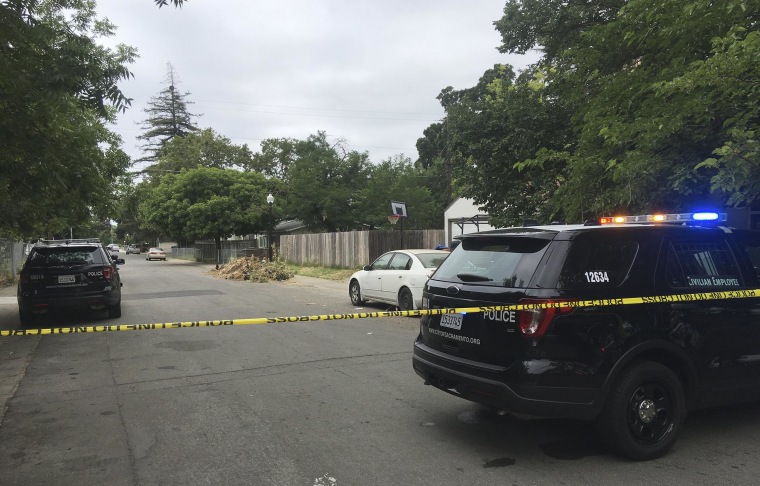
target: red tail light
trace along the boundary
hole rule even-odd
[[[110,281],[112,278],[113,273],[113,269],[110,267],[105,267],[103,270],[103,276],[106,281]]]
[[[539,338],[543,337],[552,321],[556,316],[560,315],[567,314],[573,311],[573,307],[556,307],[554,308],[543,308],[519,311],[519,325],[522,333],[527,336],[534,338]],[[564,300],[550,299],[523,299],[518,303],[523,304],[548,304],[561,302]]]

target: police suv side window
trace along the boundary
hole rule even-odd
[[[748,284],[755,286],[760,278],[760,233],[755,231],[741,230],[734,230],[734,238],[740,253],[739,258],[744,257],[747,265],[753,272],[750,278],[754,277],[756,281]]]
[[[741,273],[731,251],[724,240],[714,241],[685,240],[683,241],[674,241],[669,244],[666,271],[667,282],[671,287],[682,288],[709,288],[713,289],[741,287]]]
[[[617,287],[622,283],[629,271],[638,250],[638,243],[634,241],[596,240],[579,240],[572,243],[559,277],[558,287],[564,289],[611,287]]]

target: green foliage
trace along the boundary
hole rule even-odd
[[[260,174],[235,170],[199,167],[163,177],[159,185],[152,190],[145,201],[139,205],[139,214],[144,226],[165,236],[179,239],[214,239],[218,241],[234,234],[241,235],[262,231],[267,227],[268,219],[267,193],[271,190],[273,183]]]
[[[295,145],[296,158],[289,167],[287,205],[289,213],[295,218],[303,221],[312,228],[332,232],[352,229],[357,225],[359,193],[367,179],[369,162],[367,154],[344,150],[341,143],[332,146],[328,143],[324,132],[319,132],[304,141],[298,141]]]
[[[131,181],[123,186],[119,199],[119,216],[114,220],[118,223],[117,230],[118,239],[131,243],[154,242],[162,233],[158,230],[153,230],[141,225],[139,210],[139,206],[141,202],[147,200],[150,194],[150,187],[149,183],[145,182],[135,185]]]
[[[358,211],[357,218],[369,229],[377,228],[389,225],[387,217],[390,213],[390,201],[396,200],[405,202],[407,208],[408,218],[404,220],[404,229],[429,229],[441,227],[443,219],[443,207],[436,205],[428,187],[428,177],[424,170],[416,168],[408,158],[401,156],[396,156],[369,167],[368,178],[362,189],[358,194]]]
[[[698,169],[705,168],[714,169],[715,175],[711,178],[712,189],[722,191],[729,195],[728,203],[736,205],[747,205],[757,200],[757,196],[760,192],[760,142],[755,131],[745,131],[736,129],[730,132],[732,138],[714,152],[720,158],[708,158],[697,166]]]
[[[97,44],[99,38],[113,35],[113,25],[95,18],[95,2],[83,0],[9,0],[0,2],[0,25],[4,34],[0,46],[0,215],[0,232],[18,237],[48,235],[94,220],[103,220],[111,216],[115,208],[112,195],[129,162],[128,157],[119,147],[121,140],[103,125],[112,119],[117,111],[125,109],[129,102],[116,83],[131,76],[126,67],[137,56],[134,49],[121,44],[112,51]]]
[[[569,116],[547,91],[540,71],[527,71],[518,80],[510,66],[498,65],[486,72],[474,88],[457,91],[447,87],[439,96],[447,114],[442,130],[432,132],[444,134],[445,144],[434,140],[426,145],[439,148],[430,170],[449,176],[455,189],[452,195],[461,194],[470,197],[487,210],[495,224],[507,226],[521,223],[527,218],[546,220],[561,216],[562,208],[552,209],[548,203],[565,177],[563,158],[559,155],[572,141],[567,127]]]
[[[147,154],[135,162],[149,161],[154,162],[158,160],[161,152],[167,143],[175,138],[182,137],[199,130],[193,121],[193,117],[199,116],[188,111],[188,105],[193,103],[185,99],[191,94],[189,92],[181,93],[177,90],[178,79],[172,65],[168,62],[167,69],[166,87],[160,91],[157,96],[152,97],[144,111],[148,116],[142,123],[142,127],[145,131],[138,139],[146,141],[142,148]]]
[[[253,159],[251,165],[252,170],[259,171],[269,177],[275,178],[287,184],[289,180],[289,170],[298,156],[296,152],[296,146],[298,141],[293,139],[283,138],[281,139],[268,139],[261,142],[261,151],[253,155]]]
[[[476,87],[458,91],[446,87],[439,98],[447,114],[443,124],[434,124],[426,131],[418,163],[425,168],[446,165],[454,193],[466,194],[491,213],[495,224],[516,224],[523,217],[575,221],[615,212],[681,211],[707,199],[728,204],[749,204],[760,199],[758,140],[760,101],[760,3],[743,0],[592,0],[578,3],[558,0],[508,0],[496,27],[502,37],[501,52],[521,53],[540,48],[544,58],[516,78],[507,67],[488,70]]]
[[[507,0],[503,17],[495,22],[496,29],[501,33],[503,42],[499,52],[524,54],[532,49],[541,49],[548,61],[552,60],[570,46],[576,45],[585,31],[595,26],[604,24],[615,18],[619,9],[626,4],[628,0],[591,0],[580,2],[561,0]]]
[[[262,152],[254,156],[253,166],[270,176],[275,176],[282,180],[285,191],[281,195],[286,200],[285,211],[289,218],[302,220],[315,231],[345,231],[377,228],[389,225],[387,217],[390,213],[390,200],[398,200],[406,202],[410,217],[405,223],[411,228],[429,228],[439,226],[442,219],[442,208],[436,205],[427,186],[430,180],[429,172],[415,167],[408,158],[398,156],[376,164],[371,164],[366,153],[345,150],[342,140],[332,145],[328,141],[323,131],[304,140],[280,139],[265,140],[262,144]]]
[[[646,212],[658,209],[683,210],[695,201],[709,197],[710,178],[716,176],[716,171],[694,169],[727,142],[734,127],[751,130],[758,124],[758,49],[743,50],[744,57],[737,51],[738,45],[747,43],[746,30],[759,21],[760,7],[739,0],[671,2],[630,0],[613,22],[583,32],[584,44],[576,45],[563,55],[578,68],[557,74],[553,82],[577,83],[586,78],[587,101],[574,107],[578,148],[570,164],[574,176],[561,195],[575,202],[589,192],[589,180],[597,184],[597,199],[589,205],[594,212],[608,212],[615,209]],[[679,14],[672,14],[677,4]],[[729,62],[725,54],[732,51]],[[731,197],[722,196],[724,203]]]
[[[161,151],[157,163],[144,170],[154,182],[164,174],[199,167],[238,169],[251,169],[253,156],[247,145],[236,146],[227,138],[217,134],[212,129],[208,128],[203,130],[192,132],[180,137],[175,137],[165,143]]]

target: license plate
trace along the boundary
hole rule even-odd
[[[450,328],[457,330],[461,330],[462,323],[462,319],[463,315],[458,313],[454,314],[445,314],[441,316],[440,326]]]
[[[59,276],[58,277],[58,282],[59,284],[68,283],[75,283],[75,275],[61,275]]]

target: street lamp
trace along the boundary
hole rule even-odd
[[[269,262],[272,262],[273,258],[272,243],[272,209],[274,198],[271,193],[267,197],[267,202],[269,206],[269,218],[268,233],[269,231],[268,238],[268,254]]]

